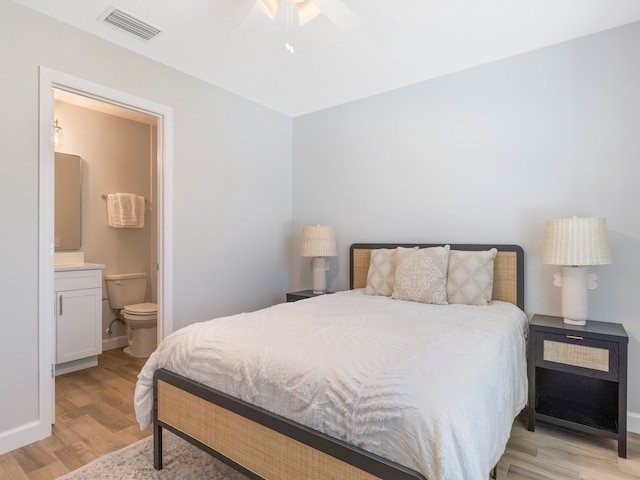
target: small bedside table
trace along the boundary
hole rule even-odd
[[[290,292],[286,294],[286,302],[293,302],[305,299],[319,296],[324,294],[318,294],[314,294],[312,290],[301,290],[303,291]],[[334,293],[328,291],[325,294]]]
[[[534,432],[536,419],[586,433],[612,438],[618,440],[618,455],[626,459],[627,431],[627,356],[628,336],[623,326],[615,323],[588,321],[586,326],[566,325],[561,317],[534,315],[529,324],[528,376],[529,382],[529,406],[528,429]]]

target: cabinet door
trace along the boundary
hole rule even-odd
[[[57,292],[56,364],[59,364],[99,354],[102,352],[101,317],[101,301],[102,289],[98,288]]]

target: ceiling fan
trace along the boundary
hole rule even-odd
[[[320,14],[324,15],[340,28],[345,29],[354,28],[359,23],[359,19],[352,10],[345,6],[341,0],[284,0],[294,2],[298,15],[298,20],[300,25],[304,25],[316,17]],[[256,0],[257,3],[271,19],[275,19],[281,0]]]

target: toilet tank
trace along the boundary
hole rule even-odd
[[[125,306],[144,302],[146,294],[147,273],[129,273],[127,274],[112,274],[104,275],[110,305],[112,309],[121,309]]]

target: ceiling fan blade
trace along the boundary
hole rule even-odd
[[[322,13],[314,0],[304,0],[300,1],[296,1],[296,5],[298,12],[299,24],[303,25],[307,23],[321,13]]]
[[[275,19],[276,13],[280,4],[280,0],[257,0],[257,4],[260,5],[271,19]]]
[[[315,0],[315,2],[324,15],[341,29],[346,30],[354,29],[359,25],[360,21],[359,17],[340,0]]]
[[[249,30],[253,29],[264,20],[265,16],[270,14],[263,5],[260,0],[251,0],[250,4],[247,4],[247,8],[245,10],[242,14],[242,20],[239,22],[238,27],[241,30],[249,29]]]

